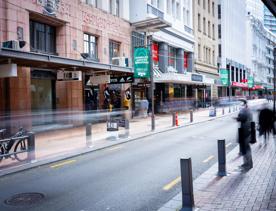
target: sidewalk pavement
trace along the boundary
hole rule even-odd
[[[230,115],[238,111],[238,107],[231,106],[231,113],[229,113],[229,107],[224,108],[224,116],[221,108],[217,108],[217,117],[209,117],[209,109],[201,109],[194,112],[192,124],[190,121],[190,113],[181,113],[178,115],[179,123],[179,127],[172,127],[172,115],[156,115],[156,129],[153,133],[151,130],[151,117],[141,118],[135,118],[130,120],[130,127],[129,131],[120,128],[119,132],[107,132],[106,127],[106,123],[101,123],[92,125],[92,138],[87,141],[86,136],[86,129],[84,126],[80,127],[59,130],[36,134],[35,137],[35,160],[31,161],[32,165],[28,162],[20,162],[14,159],[3,159],[0,164],[0,176],[17,171],[22,168],[22,169],[68,158],[77,155],[101,149],[123,143],[141,138],[181,127],[185,127],[189,125],[196,124],[201,122],[208,121],[228,115]],[[263,104],[266,101],[263,99],[249,101],[251,106]],[[130,136],[125,137],[126,132],[128,132]],[[117,136],[117,139],[111,138],[111,136]]]
[[[266,145],[258,142],[252,146],[253,165],[254,165],[253,169],[243,173],[239,167],[243,162],[241,156],[238,156],[239,148],[238,146],[228,154],[226,163],[228,176],[222,177],[217,176],[218,168],[217,164],[214,165],[194,181],[194,195],[195,205],[194,210],[203,211],[235,211],[233,210],[242,211],[276,211],[276,156],[275,137],[270,139],[269,143]],[[173,211],[180,210],[182,206],[181,192],[179,194],[157,211]]]

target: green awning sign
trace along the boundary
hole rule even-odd
[[[220,76],[221,84],[225,86],[228,86],[229,84],[229,71],[226,69],[220,69]]]
[[[253,76],[249,76],[248,79],[248,88],[253,88],[254,86],[254,77]]]
[[[134,77],[137,78],[149,78],[150,76],[150,61],[149,50],[146,48],[135,48],[134,53]]]

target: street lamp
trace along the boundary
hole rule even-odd
[[[273,50],[274,58],[274,63],[273,78],[273,86],[274,84],[273,91],[273,112],[275,118],[276,106],[275,104],[276,98],[275,94],[276,90],[276,47],[274,44],[274,52]]]
[[[152,33],[160,31],[162,29],[173,26],[171,24],[161,18],[157,17],[158,18],[154,18],[148,19],[133,23],[132,25],[136,31],[144,32],[146,35],[146,44],[147,48],[149,44],[150,49],[150,81],[151,105],[152,110],[151,119],[151,130],[154,131],[155,129],[155,120],[154,101],[154,74],[153,70],[152,51],[152,35],[149,35],[149,33]]]

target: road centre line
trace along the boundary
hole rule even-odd
[[[66,165],[76,162],[76,160],[69,160],[62,162],[51,166],[51,168],[56,168]]]
[[[174,187],[176,185],[181,181],[181,177],[177,177],[177,178],[163,187],[163,190],[167,191]]]
[[[122,149],[124,147],[120,146],[117,146],[113,147],[106,150],[111,151]]]
[[[215,157],[212,155],[210,156],[206,159],[201,162],[206,163],[213,159]]]
[[[230,146],[231,145],[233,144],[231,142],[227,144],[226,147],[226,148]]]

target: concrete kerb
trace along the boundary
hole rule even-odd
[[[128,139],[119,140],[116,143],[112,142],[109,145],[100,147],[90,148],[83,149],[77,152],[69,153],[65,155],[61,155],[56,157],[43,160],[25,164],[17,166],[4,170],[0,171],[0,177],[6,176],[12,174],[27,170],[38,167],[51,164],[56,162],[60,162],[64,160],[70,159],[75,157],[84,155],[93,152],[106,149],[111,147],[120,145],[126,143],[138,140],[158,134],[164,133],[166,132],[176,130],[185,127],[193,126],[194,125],[199,124],[221,118],[228,117],[238,112],[234,112],[232,113],[226,114],[221,116],[211,117],[209,119],[196,122],[189,123],[179,126],[163,129],[159,131],[152,131],[145,134],[134,137],[126,138]]]

